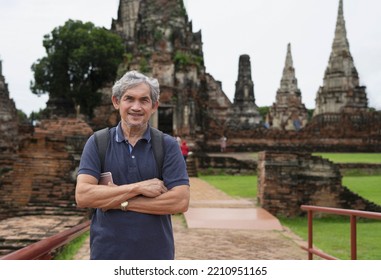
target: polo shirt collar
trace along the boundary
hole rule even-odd
[[[123,134],[121,122],[120,121],[116,128],[115,141],[119,143],[122,142],[124,142],[126,140],[128,141],[129,140],[124,138],[124,134]],[[150,131],[150,126],[149,123],[147,129],[144,133],[142,137],[142,139],[144,139],[148,142],[150,142],[151,138]]]

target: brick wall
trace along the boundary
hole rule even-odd
[[[64,118],[55,120],[43,120],[39,126],[35,128],[34,133],[27,138],[21,143],[19,151],[15,158],[12,169],[3,176],[0,187],[0,219],[12,216],[38,214],[69,214],[77,212],[75,201],[75,191],[76,173],[84,143],[92,132],[91,128],[84,122],[78,119],[69,119]]]
[[[292,153],[276,152],[260,152],[258,155],[258,193],[257,197],[260,205],[274,215],[280,215],[290,217],[306,214],[299,209],[302,204],[310,205],[360,210],[381,212],[381,207],[353,193],[347,188],[342,185],[342,177],[338,166],[326,159],[309,154],[296,152]]]
[[[381,152],[381,112],[366,112],[355,114],[325,114],[314,117],[304,128],[299,131],[282,131],[260,127],[246,131],[227,131],[226,135],[227,139],[227,149],[230,151],[254,151],[254,152],[266,150],[299,151],[314,152]],[[209,152],[215,151],[219,151],[219,134],[215,134],[213,138],[208,139],[204,149]]]

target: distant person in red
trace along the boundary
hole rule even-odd
[[[181,151],[185,161],[186,161],[189,151],[189,147],[187,145],[186,141],[184,141],[186,140],[182,141],[180,148],[181,148]]]

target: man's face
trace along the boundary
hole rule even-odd
[[[157,110],[158,106],[158,102],[152,105],[152,101],[150,93],[150,89],[148,85],[144,83],[140,84],[127,90],[123,95],[119,101],[114,97],[112,99],[115,109],[119,110],[123,124],[129,127],[146,127],[147,124],[152,114]]]

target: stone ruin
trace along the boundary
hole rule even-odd
[[[363,198],[352,192],[346,187],[342,185],[342,177],[338,166],[326,159],[306,153],[298,152],[270,152],[260,152],[258,156],[258,190],[257,197],[259,205],[271,213],[276,216],[294,217],[307,214],[300,209],[300,205],[309,205],[338,208],[362,210],[366,211],[381,212],[381,206],[375,204]]]
[[[80,215],[85,211],[77,209],[75,202],[75,195],[76,173],[84,144],[88,137],[92,134],[92,130],[88,124],[78,119],[64,118],[57,119],[45,120],[35,127],[29,136],[19,142],[19,151],[11,158],[13,162],[11,169],[1,175],[0,186],[0,220],[10,217],[28,215]]]

